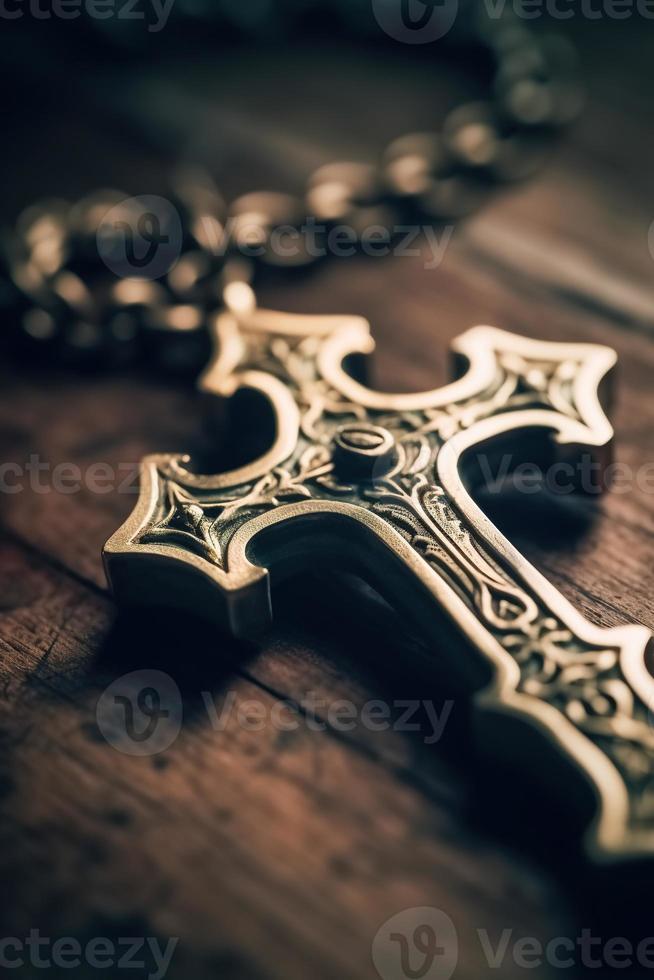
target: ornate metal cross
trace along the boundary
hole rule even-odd
[[[143,460],[139,503],[130,518],[106,545],[105,558],[111,584],[119,601],[201,610],[237,636],[250,636],[271,621],[270,569],[278,576],[305,566],[336,564],[362,574],[433,641],[434,657],[446,659],[454,681],[474,692],[481,746],[532,768],[595,804],[585,840],[587,855],[599,863],[634,859],[652,850],[654,731],[648,721],[654,686],[644,661],[649,632],[637,624],[604,630],[589,623],[511,546],[475,504],[467,490],[488,455],[509,448],[516,459],[574,460],[582,451],[603,458],[613,434],[600,402],[617,355],[596,345],[537,342],[488,327],[472,328],[453,343],[461,377],[445,387],[416,394],[385,394],[367,388],[344,369],[348,357],[370,353],[373,345],[367,321],[356,317],[302,316],[251,309],[216,317],[216,357],[200,381],[203,391],[225,399],[241,388],[257,394],[274,413],[275,435],[266,453],[247,466],[215,476],[193,473],[187,456],[154,455]],[[448,643],[450,631],[456,630],[467,643]]]

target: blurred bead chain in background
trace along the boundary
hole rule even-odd
[[[329,252],[328,235],[334,229],[345,228],[351,252],[361,249],[372,229],[378,245],[391,247],[399,226],[458,222],[482,206],[496,188],[531,176],[543,163],[555,135],[577,115],[583,102],[575,50],[562,36],[537,34],[514,16],[490,19],[479,7],[459,17],[452,41],[464,58],[488,62],[488,97],[450,110],[439,132],[412,133],[395,139],[374,162],[325,162],[296,196],[270,191],[254,191],[226,204],[209,175],[189,170],[172,175],[169,198],[131,197],[117,190],[98,191],[75,203],[45,200],[29,207],[3,236],[2,269],[3,344],[16,352],[50,361],[97,367],[136,362],[194,377],[205,363],[209,352],[208,322],[224,303],[224,287],[235,280],[254,285],[266,271],[308,269]],[[174,16],[195,25],[207,23],[245,35],[296,34],[310,25],[309,3],[210,4],[179,2]],[[328,5],[329,13],[352,34],[363,32],[372,15],[367,4],[341,3]],[[92,27],[104,29],[109,21],[97,20]]]

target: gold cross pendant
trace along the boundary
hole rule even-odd
[[[118,602],[201,611],[237,637],[251,637],[271,620],[270,571],[277,578],[305,567],[340,567],[363,576],[421,633],[458,685],[471,690],[479,748],[551,781],[572,785],[594,800],[594,814],[585,832],[585,854],[595,864],[630,862],[652,854],[654,731],[648,720],[654,685],[644,660],[650,633],[638,624],[609,629],[593,626],[504,538],[471,498],[470,491],[503,452],[514,462],[534,460],[572,474],[583,457],[605,465],[613,433],[603,407],[615,352],[597,345],[538,342],[483,325],[467,331],[453,343],[458,379],[442,388],[413,394],[384,394],[368,388],[345,369],[374,348],[367,321],[353,316],[303,316],[260,310],[244,302],[217,316],[214,326],[216,355],[199,384],[212,398],[229,398],[238,390],[260,401],[262,419],[272,412],[274,434],[266,453],[247,465],[218,475],[193,473],[187,456],[151,455],[142,462],[140,499],[132,515],[104,547],[107,572]],[[466,642],[449,642],[453,630]]]

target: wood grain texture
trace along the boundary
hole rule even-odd
[[[291,582],[277,594],[275,630],[257,648],[241,648],[203,626],[162,616],[146,621],[117,619],[100,564],[101,545],[130,512],[133,492],[2,494],[0,553],[0,869],[5,897],[0,935],[132,936],[180,937],[169,977],[291,980],[375,977],[370,944],[383,921],[403,909],[425,905],[445,909],[459,929],[461,956],[456,978],[491,977],[476,931],[485,928],[497,943],[504,928],[541,939],[577,935],[590,914],[574,890],[575,869],[562,831],[552,851],[543,843],[547,800],[534,818],[517,800],[489,799],[487,774],[479,770],[467,744],[467,704],[457,696],[441,743],[427,746],[425,717],[418,732],[319,729],[299,710],[297,731],[282,733],[271,723],[271,707],[315,698],[321,723],[329,706],[345,698],[361,710],[369,700],[431,699],[439,712],[452,695],[444,679],[425,671],[426,652],[379,602],[336,583],[322,600],[312,582]],[[617,459],[636,472],[652,462],[654,347],[653,259],[647,248],[654,149],[644,139],[652,123],[652,103],[644,96],[650,48],[635,26],[611,23],[576,30],[586,66],[591,99],[583,120],[537,180],[497,197],[457,233],[440,268],[425,272],[424,257],[333,262],[306,279],[280,281],[264,289],[265,304],[294,311],[362,313],[371,319],[379,343],[372,370],[378,386],[417,390],[445,380],[449,340],[473,323],[486,322],[539,339],[604,342],[618,350],[620,366],[615,414]],[[372,155],[385,138],[435,120],[471,85],[465,74],[437,64],[426,86],[419,66],[402,52],[394,75],[383,60],[351,51],[328,76],[334,53],[320,49],[312,60],[299,52],[276,71],[273,58],[252,64],[176,56],[161,80],[161,68],[107,73],[116,85],[99,118],[83,82],[54,81],[48,101],[35,100],[34,125],[17,124],[0,191],[5,217],[42,192],[80,192],[98,182],[120,183],[133,193],[159,191],[172,148],[136,137],[132,114],[156,83],[197,114],[185,125],[210,128],[180,150],[216,158],[216,172],[230,191],[299,181],[305,169],[343,154]],[[51,464],[74,463],[83,473],[100,460],[128,477],[147,451],[205,450],[210,442],[192,391],[138,374],[86,377],[7,364],[0,369],[2,458],[23,464],[34,453]],[[651,477],[625,493],[611,492],[601,500],[485,495],[486,512],[589,618],[603,627],[634,620],[654,629],[654,500]],[[185,718],[179,738],[161,755],[138,759],[115,751],[97,730],[96,704],[109,682],[139,668],[166,670],[182,690]],[[52,159],[47,174],[35,155],[35,128]],[[202,692],[225,714],[226,724],[213,727]],[[239,721],[239,708],[265,716],[259,728]],[[509,961],[500,974],[510,980],[525,973]],[[128,84],[133,84],[133,107],[120,107]],[[531,974],[545,979],[561,972],[543,966]],[[297,77],[309,78],[299,98]]]

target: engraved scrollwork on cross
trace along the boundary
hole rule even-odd
[[[212,396],[228,397],[240,388],[251,388],[266,396],[277,422],[274,444],[262,458],[228,474],[194,474],[185,456],[153,456],[144,462],[140,506],[106,547],[107,566],[116,594],[128,602],[136,592],[148,603],[171,602],[208,613],[215,593],[215,619],[243,636],[269,617],[268,569],[321,563],[312,541],[360,567],[369,565],[383,592],[385,562],[404,569],[403,600],[418,592],[432,595],[434,607],[460,630],[472,648],[494,668],[495,681],[476,697],[480,714],[515,718],[526,728],[545,733],[598,794],[597,817],[587,836],[587,852],[600,861],[647,851],[654,842],[654,731],[649,724],[649,705],[654,689],[643,658],[649,632],[636,625],[602,630],[586,621],[505,540],[475,505],[463,480],[467,459],[502,441],[548,446],[548,453],[568,456],[583,449],[601,459],[613,435],[601,401],[615,353],[597,345],[536,342],[489,327],[473,328],[453,342],[460,377],[446,387],[416,394],[390,395],[367,388],[344,369],[349,357],[369,353],[373,347],[367,322],[355,317],[302,317],[253,309],[241,317],[225,312],[216,321],[216,356],[200,384]],[[146,561],[156,573],[151,582],[134,576]],[[416,617],[424,616],[424,604],[416,601]]]

